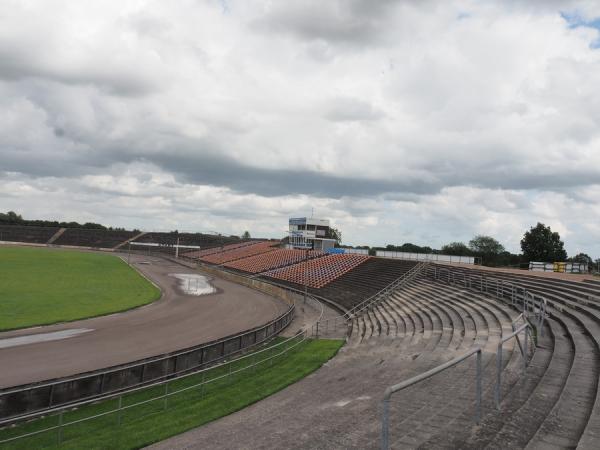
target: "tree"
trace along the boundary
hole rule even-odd
[[[580,253],[575,256],[568,259],[569,261],[581,263],[586,263],[589,265],[593,264],[593,262],[592,258],[588,255],[584,253]]]
[[[484,264],[489,265],[498,265],[499,257],[505,250],[502,244],[492,237],[483,235],[478,235],[469,241],[469,248],[473,254],[482,258]]]
[[[525,233],[521,243],[521,248],[524,256],[528,261],[551,262],[565,261],[567,257],[567,253],[564,249],[564,242],[561,240],[558,232],[552,232],[550,227],[538,222],[538,224]]]
[[[342,232],[335,228],[331,227],[330,227],[326,235],[326,238],[333,239],[335,240],[336,245],[340,245],[342,241]]]
[[[23,222],[23,220],[22,216],[17,214],[13,211],[9,211],[5,214],[0,212],[0,222],[2,222],[12,224],[17,224]]]
[[[441,247],[441,252],[442,254],[458,256],[466,256],[471,255],[471,252],[467,245],[461,242],[452,242]]]
[[[592,258],[588,255],[584,253],[580,253],[575,256],[568,259],[568,261],[587,264],[588,270],[589,271],[591,272],[593,270],[594,262]]]
[[[242,235],[242,239],[250,239],[251,237],[251,236],[248,230],[246,230]]]

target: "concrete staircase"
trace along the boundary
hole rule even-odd
[[[141,237],[147,234],[149,232],[141,232],[136,235],[124,241],[113,247],[114,250],[118,250],[118,249],[122,248],[131,242],[136,240]]]
[[[395,394],[390,403],[390,448],[504,449],[509,448],[549,449],[566,448],[598,449],[600,404],[598,398],[600,315],[600,303],[593,299],[600,296],[600,283],[566,283],[543,279],[519,278],[531,289],[537,289],[548,297],[549,303],[543,334],[537,329],[537,347],[528,353],[529,365],[523,374],[523,357],[519,346],[513,338],[503,345],[501,407],[497,411],[494,400],[497,345],[509,332],[520,311],[490,295],[423,276],[406,284],[380,303],[354,318],[347,344],[336,357],[311,376],[250,408],[199,429],[194,438],[206,448],[227,447],[227,432],[232,426],[247,437],[246,446],[256,448],[379,448],[383,393],[386,387],[423,373],[477,346],[482,347],[483,390],[481,422],[475,425],[475,358],[471,358],[445,371]]]
[[[51,238],[47,241],[47,245],[50,245],[56,241],[66,230],[66,228],[60,228],[57,232],[53,234]]]
[[[484,349],[483,360],[484,381],[483,418],[479,426],[474,424],[474,361],[464,363],[394,395],[391,410],[390,441],[392,448],[527,448],[536,449],[559,448],[598,448],[600,411],[598,396],[598,381],[600,373],[600,303],[590,299],[600,292],[600,284],[587,283],[582,286],[520,277],[518,282],[546,296],[549,300],[548,319],[544,326],[544,333],[537,333],[538,345],[527,370],[523,376],[521,353],[514,339],[504,345],[501,411],[495,409],[493,398],[496,348],[501,337],[512,332],[511,324],[519,312],[509,306],[484,294],[424,278],[409,283],[386,300],[354,319],[349,345],[356,349],[369,348],[379,353],[386,348],[411,356],[411,361],[396,378],[398,382],[420,373],[477,345]]]

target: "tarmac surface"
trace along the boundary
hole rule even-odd
[[[0,388],[5,388],[79,374],[187,348],[246,330],[263,324],[283,313],[288,307],[284,301],[243,286],[204,274],[217,292],[205,295],[187,295],[181,290],[180,280],[168,274],[192,274],[201,272],[164,259],[151,256],[131,255],[131,264],[162,289],[162,296],[156,302],[124,312],[94,318],[59,324],[0,333],[0,341],[5,339],[24,338],[12,342],[31,342],[23,345],[10,345],[0,349]],[[49,335],[65,337],[60,339],[46,339]],[[84,333],[74,331],[83,329],[91,330]]]

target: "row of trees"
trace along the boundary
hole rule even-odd
[[[461,242],[452,242],[442,246],[439,250],[426,246],[421,246],[410,243],[406,243],[402,245],[388,245],[384,247],[375,247],[371,248],[366,246],[358,247],[368,249],[373,256],[377,250],[383,250],[416,253],[437,254],[445,254],[459,256],[472,256],[481,258],[483,264],[490,266],[511,266],[526,265],[531,261],[548,262],[567,261],[587,263],[591,270],[593,264],[600,264],[600,259],[593,261],[591,257],[584,253],[580,253],[573,257],[568,258],[562,241],[558,232],[553,232],[549,226],[539,223],[525,232],[521,241],[522,254],[515,254],[507,251],[501,243],[491,236],[477,235],[467,243]]]
[[[23,217],[13,211],[9,211],[6,213],[0,213],[0,224],[9,225],[37,226],[44,227],[78,228],[110,230],[123,230],[123,228],[117,228],[107,227],[98,223],[87,222],[82,224],[75,222],[65,222],[42,220],[31,220],[23,219]]]

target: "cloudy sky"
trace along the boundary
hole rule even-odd
[[[481,233],[495,236],[511,251],[518,251],[522,233],[540,220],[561,233],[570,255],[583,251],[600,258],[600,2],[594,1],[319,1],[97,1],[0,1],[0,210],[14,210],[29,218],[64,219],[157,230],[216,231],[239,234],[248,228],[253,236],[282,237],[289,217],[310,214],[331,219],[342,231],[345,243],[376,245],[409,242],[436,247]]]

